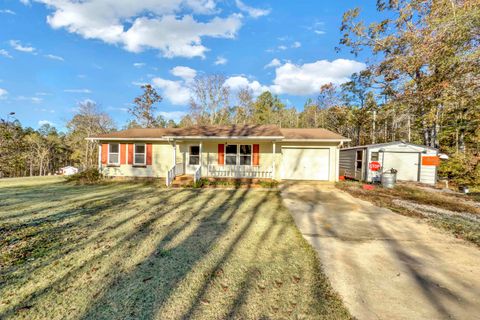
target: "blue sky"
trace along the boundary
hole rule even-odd
[[[248,85],[256,95],[267,89],[279,95],[286,104],[301,109],[307,98],[315,97],[321,85],[328,82],[345,82],[349,75],[364,68],[367,56],[352,57],[346,49],[337,54],[334,49],[340,38],[339,28],[343,12],[352,7],[353,2],[345,0],[332,1],[172,0],[93,0],[80,2],[71,0],[1,0],[0,5],[0,112],[0,118],[13,111],[22,124],[36,128],[47,121],[62,129],[73,114],[78,103],[87,99],[97,102],[103,110],[109,113],[120,128],[130,117],[126,111],[132,100],[141,93],[139,84],[152,83],[164,98],[158,108],[165,117],[177,120],[188,110],[189,84],[196,74],[223,73],[232,92]],[[374,15],[374,1],[364,1],[362,10],[369,19]]]

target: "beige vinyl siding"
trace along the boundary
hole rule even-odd
[[[322,148],[329,149],[329,161],[328,176],[330,181],[338,181],[338,162],[339,156],[338,143],[302,142],[276,142],[275,154],[273,154],[273,141],[239,140],[211,140],[202,142],[201,153],[202,176],[208,177],[208,164],[218,165],[218,144],[247,144],[251,145],[255,144],[259,144],[259,166],[262,170],[269,171],[272,169],[275,157],[275,172],[274,179],[281,180],[282,174],[282,147],[317,148]],[[152,164],[145,168],[141,167],[135,167],[129,164],[122,165],[115,167],[111,167],[104,165],[100,165],[100,169],[103,174],[107,176],[130,177],[165,177],[168,170],[172,168],[173,164],[173,143],[165,142],[152,142]],[[189,145],[200,145],[200,140],[176,141],[176,164],[185,164],[188,160]],[[131,144],[130,142],[120,141],[115,141],[115,143],[120,143]],[[136,143],[151,143],[147,141],[139,141]],[[128,154],[128,146],[126,149]]]
[[[101,165],[100,171],[107,177],[160,177],[164,178],[166,176],[166,172],[173,166],[173,149],[172,145],[166,142],[152,143],[152,164],[145,167],[136,167],[130,164],[126,164],[118,166],[113,166]],[[130,144],[135,144],[130,142],[120,141],[116,141],[113,143]],[[128,163],[128,145],[125,152],[127,152],[126,160]],[[151,143],[147,141],[143,142],[139,141],[135,143]],[[108,143],[107,141],[102,143]]]

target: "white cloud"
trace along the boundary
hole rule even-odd
[[[145,66],[146,64],[147,63],[143,63],[137,62],[138,63],[133,63],[133,66],[137,68],[141,68]]]
[[[296,65],[288,62],[276,68],[276,76],[274,80],[274,84],[270,87],[273,92],[279,94],[287,94],[303,96],[318,93],[322,85],[329,83],[340,84],[348,81],[351,74],[365,69],[366,64],[352,60],[342,59],[338,59],[333,61],[321,60],[312,63],[308,63],[301,65]]]
[[[327,33],[326,32],[321,30],[314,30],[314,33],[318,35],[322,35]]]
[[[87,39],[99,39],[110,44],[121,44],[127,51],[138,52],[151,48],[159,50],[166,57],[204,57],[208,48],[202,45],[202,38],[207,37],[233,39],[242,24],[242,15],[236,13],[226,17],[214,17],[209,20],[197,21],[192,14],[217,14],[216,1],[212,0],[149,0],[141,1],[119,0],[115,1],[111,0],[82,1],[72,0],[38,0],[54,11],[46,18],[51,27],[56,29],[63,28],[69,32],[78,34]],[[190,14],[181,14],[186,12]]]
[[[0,88],[0,99],[5,97],[8,93],[8,91],[2,88]]]
[[[21,44],[19,40],[10,40],[9,43],[12,48],[18,51],[31,53],[35,53],[36,49],[33,47],[29,46],[25,46]]]
[[[62,61],[63,63],[64,59],[63,57],[51,54],[46,54],[48,55],[43,56],[49,59],[60,61]]]
[[[37,97],[19,96],[15,98],[15,99],[19,101],[28,101],[32,103],[41,103],[43,100],[43,98]]]
[[[269,9],[260,9],[249,6],[245,4],[240,0],[236,0],[236,4],[239,9],[249,14],[249,16],[253,17],[254,18],[258,18],[262,16],[266,16],[266,15],[270,14],[271,10]]]
[[[278,49],[283,51],[288,49],[288,47],[284,45],[281,45],[277,47]]]
[[[267,68],[277,67],[281,65],[281,61],[279,59],[275,58],[271,60],[271,62],[264,66],[265,70]]]
[[[41,108],[37,108],[34,110],[38,112],[49,113],[55,113],[55,110],[53,109]]]
[[[183,66],[176,66],[170,70],[171,74],[175,76],[183,79],[187,82],[191,81],[196,77],[197,73],[197,71],[196,70],[189,67]]]
[[[301,43],[299,41],[295,41],[292,45],[291,47],[294,48],[300,48],[301,47]]]
[[[52,122],[47,120],[42,120],[38,121],[38,126],[40,127],[44,125],[56,126],[54,125],[56,124]]]
[[[237,91],[244,88],[248,88],[252,90],[254,96],[257,96],[264,92],[269,90],[269,87],[261,85],[258,81],[254,80],[255,81],[251,81],[247,78],[243,76],[234,76],[230,77],[226,80],[224,85],[229,87],[233,91]]]
[[[180,121],[187,113],[183,111],[170,111],[168,112],[159,112],[159,116],[160,114],[164,119],[168,120],[172,120],[176,122],[176,123],[180,122]]]
[[[21,3],[25,5],[30,5],[30,0],[20,0]]]
[[[186,84],[186,82],[182,80],[174,81],[161,78],[157,77],[152,79],[152,82],[154,86],[162,90],[162,96],[168,100],[175,105],[185,105],[189,102],[190,98],[190,90]]]
[[[221,56],[218,56],[215,62],[213,63],[216,65],[225,65],[228,61],[227,59]]]
[[[0,56],[2,56],[8,58],[13,58],[9,53],[8,51],[4,49],[0,49]]]
[[[84,93],[86,94],[91,93],[91,90],[87,89],[65,89],[64,92],[69,93]]]
[[[241,25],[240,15],[234,14],[226,18],[220,18],[216,17],[209,22],[204,23],[195,21],[193,17],[188,15],[179,19],[175,16],[171,15],[162,17],[157,19],[141,18],[137,18],[131,28],[123,34],[122,41],[128,51],[136,52],[140,52],[146,48],[152,48],[159,49],[162,53],[164,57],[172,58],[178,56],[191,58],[192,57],[204,57],[205,53],[208,49],[201,44],[201,38],[205,36],[220,38],[234,38]]]
[[[17,14],[13,11],[9,9],[2,9],[1,11],[0,9],[0,13],[14,15],[15,15]]]

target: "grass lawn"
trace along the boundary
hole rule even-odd
[[[378,186],[373,190],[363,190],[360,182],[345,181],[337,183],[337,187],[353,195],[353,196],[367,200],[381,207],[386,207],[398,213],[410,216],[414,216],[427,219],[428,222],[434,226],[447,231],[459,237],[474,243],[480,247],[480,203],[473,201],[476,199],[468,195],[435,191],[427,191],[427,189],[411,184],[403,184],[397,185],[392,189],[388,189]]]
[[[63,182],[62,178],[0,179],[0,318],[49,319],[125,319],[178,319],[182,318],[205,319],[348,319],[349,314],[321,271],[317,257],[296,228],[290,215],[282,205],[278,191],[249,189],[227,190],[167,189],[151,184],[127,182],[90,186],[78,186]]]

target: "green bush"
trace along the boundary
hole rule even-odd
[[[99,182],[103,179],[103,175],[95,168],[91,168],[76,174],[70,176],[66,176],[66,180],[69,182],[75,182],[79,184],[95,184]]]
[[[463,184],[473,186],[480,185],[480,158],[474,154],[468,153],[457,153],[450,156],[449,160],[443,160],[439,168],[439,177],[446,178],[451,181],[458,185],[462,185]]]

